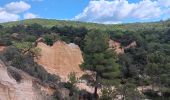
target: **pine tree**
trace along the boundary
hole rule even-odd
[[[103,83],[105,83],[110,80],[111,81],[115,80],[113,79],[118,79],[120,74],[119,64],[116,63],[117,60],[115,54],[114,56],[114,52],[112,50],[108,49],[109,45],[108,43],[109,39],[109,35],[105,33],[100,32],[102,31],[93,30],[88,33],[85,38],[85,44],[84,51],[85,53],[84,58],[84,62],[81,67],[85,70],[89,70],[95,72],[95,78],[93,83],[94,89],[95,87],[94,93],[94,97],[97,98],[97,92],[99,85],[106,85]]]

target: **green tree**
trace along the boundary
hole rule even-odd
[[[118,79],[120,74],[119,64],[116,63],[117,60],[115,56],[113,51],[108,49],[109,45],[108,43],[109,39],[109,35],[106,33],[101,33],[103,32],[96,30],[92,30],[94,31],[90,31],[85,37],[85,44],[84,51],[85,53],[84,58],[84,62],[81,67],[85,70],[90,70],[94,72],[95,72],[94,79],[94,81],[92,83],[95,89],[94,92],[94,96],[96,99],[98,95],[97,94],[98,87],[101,85],[105,85],[104,83],[108,81],[109,80]]]
[[[117,87],[117,91],[120,96],[121,94],[121,99],[124,100],[144,100],[145,96],[144,98],[144,94],[143,96],[137,89],[137,86],[135,84],[129,83],[125,83],[127,84],[124,84],[120,86]]]
[[[78,78],[76,77],[76,73],[75,72],[71,72],[68,76],[69,81],[73,86],[78,82]]]
[[[28,34],[36,36],[39,36],[46,32],[46,28],[39,24],[35,23],[34,24],[28,25],[25,30],[26,30]]]
[[[159,87],[159,91],[162,93],[167,91],[165,91],[163,89],[167,90],[165,89],[168,88],[166,89],[170,88],[170,82],[169,78],[170,74],[170,57],[161,52],[157,52],[159,51],[152,53],[148,55],[147,60],[148,60],[147,69],[147,74],[149,77],[152,85],[155,86]],[[154,91],[154,86],[153,89]]]
[[[59,41],[61,37],[57,34],[51,33],[52,34],[47,34],[43,35],[44,41],[46,44],[52,46],[54,42],[58,41],[58,39]]]

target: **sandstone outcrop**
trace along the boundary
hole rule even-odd
[[[109,48],[111,49],[115,49],[113,50],[117,53],[115,54],[123,54],[124,52],[124,50],[131,48],[135,48],[137,45],[136,41],[134,41],[128,45],[124,47],[121,46],[121,43],[114,41],[110,39],[109,42]]]
[[[136,41],[133,41],[133,42],[129,44],[129,45],[124,48],[124,49],[135,48],[137,45]]]
[[[122,48],[120,43],[112,40],[110,38],[109,43],[109,47],[110,49],[114,49],[114,51],[118,54],[123,54],[124,53],[124,49]]]
[[[43,66],[49,73],[59,75],[63,81],[67,81],[67,77],[69,73],[74,72],[75,72],[77,77],[79,77],[83,75],[83,70],[82,72],[79,66],[83,61],[82,53],[80,49],[77,45],[73,44],[74,43],[66,44],[65,42],[61,41],[57,41],[57,42],[52,45],[54,46],[48,46],[44,43],[43,42],[39,42],[37,45],[37,47],[41,49],[41,55],[37,60],[38,64]]]
[[[38,88],[36,84],[36,82],[34,82],[34,78],[30,76],[24,72],[13,67],[9,66],[8,67],[4,65],[4,64],[0,59],[0,100],[47,100],[47,98],[41,94],[43,94],[43,91],[41,91],[41,87]],[[21,76],[22,78],[20,82],[17,82],[11,75],[8,71],[7,68],[9,68],[11,70],[18,72]]]

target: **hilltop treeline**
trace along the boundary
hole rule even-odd
[[[7,23],[0,26],[0,45],[12,47],[12,49],[7,49],[6,54],[10,59],[5,59],[12,62],[13,66],[21,69],[29,73],[29,68],[25,69],[30,65],[36,67],[30,70],[31,75],[46,81],[48,80],[48,75],[53,79],[58,79],[58,76],[52,76],[42,69],[46,76],[38,77],[43,71],[38,72],[37,69],[39,65],[32,63],[34,62],[32,59],[33,55],[31,53],[37,53],[36,50],[32,49],[33,51],[28,55],[22,52],[23,48],[27,48],[31,47],[30,44],[34,43],[38,38],[42,37],[47,45],[53,45],[54,42],[58,40],[62,40],[68,43],[74,43],[80,46],[80,47],[83,52],[84,59],[84,63],[80,67],[84,70],[90,70],[96,74],[93,76],[84,75],[82,78],[86,79],[91,86],[95,87],[94,95],[90,95],[85,97],[106,100],[111,100],[119,95],[123,98],[127,100],[137,100],[146,98],[153,99],[165,100],[169,98],[170,92],[170,26],[170,21],[163,21],[152,23],[137,23],[133,24],[111,25],[102,25],[86,23],[72,22],[65,22],[57,23],[50,21],[46,21],[46,25],[43,21],[40,23],[38,25],[34,19],[31,23],[27,24],[13,24]],[[138,46],[126,49],[125,53],[117,55],[114,51],[109,49],[109,43],[108,45],[109,38],[120,43],[123,48],[135,40]],[[77,96],[80,91],[76,91],[75,85],[69,85],[72,83],[67,83],[62,86],[65,86],[71,90],[71,95]],[[102,96],[98,97],[97,91],[99,87],[102,92]],[[94,77],[95,80],[89,80],[88,81],[89,77]],[[20,63],[27,67],[21,68]],[[16,51],[17,56],[13,58],[14,54]],[[23,59],[28,59],[29,63]],[[17,59],[21,59],[19,63]],[[111,88],[115,85],[115,89]],[[10,54],[12,55],[10,58]]]

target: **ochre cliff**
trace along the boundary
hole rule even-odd
[[[82,64],[83,60],[82,54],[80,48],[76,45],[72,43],[68,44],[62,41],[57,41],[57,42],[52,45],[54,46],[48,46],[42,42],[39,42],[37,45],[37,47],[41,49],[41,55],[37,60],[38,64],[42,65],[48,72],[52,74],[56,74],[60,76],[63,81],[66,81],[69,73],[74,72],[76,73],[77,77],[80,77],[83,73],[80,68],[79,65]]]
[[[124,49],[122,48],[120,43],[112,40],[110,38],[109,43],[109,48],[114,49],[114,51],[118,54],[123,54],[124,53]]]

